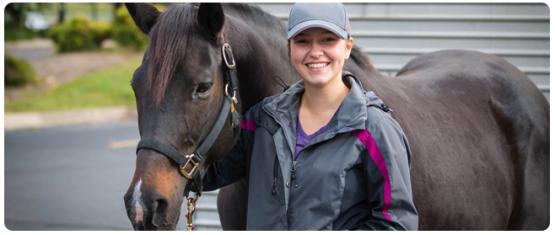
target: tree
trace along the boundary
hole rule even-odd
[[[65,20],[66,13],[65,4],[66,3],[61,3],[59,4],[58,13],[58,18],[57,22],[58,24],[62,24]]]
[[[25,11],[28,9],[27,4],[23,3],[10,3],[6,6],[5,10],[6,16],[7,17],[6,22],[6,26],[15,27],[22,27],[24,26],[25,18]]]

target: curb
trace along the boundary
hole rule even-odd
[[[34,128],[39,128],[70,125],[94,123],[101,123],[136,119],[137,116],[135,108],[121,107],[115,107],[113,108],[107,108],[89,109],[55,112],[41,112],[15,113],[5,114],[4,119],[4,130],[12,130]]]

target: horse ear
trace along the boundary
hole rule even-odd
[[[205,31],[207,36],[212,40],[216,40],[223,26],[225,17],[223,11],[221,4],[217,3],[203,3],[200,4],[197,16],[197,21],[201,29]]]
[[[126,6],[136,25],[147,35],[151,29],[156,22],[158,17],[160,13],[153,5],[146,3],[125,3]]]

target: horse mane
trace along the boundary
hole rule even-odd
[[[159,16],[158,21],[151,30],[150,35],[150,42],[145,54],[150,60],[146,70],[147,78],[147,86],[153,96],[156,106],[160,103],[178,65],[184,61],[188,55],[187,50],[194,34],[196,22],[196,12],[191,5],[180,5],[178,6],[171,6]]]

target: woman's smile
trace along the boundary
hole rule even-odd
[[[329,67],[330,63],[331,62],[313,62],[311,63],[306,63],[305,65],[308,69],[310,73],[320,73],[324,72],[325,69]]]
[[[310,68],[323,68],[328,66],[330,64],[327,62],[323,62],[319,63],[307,63],[306,66]]]

